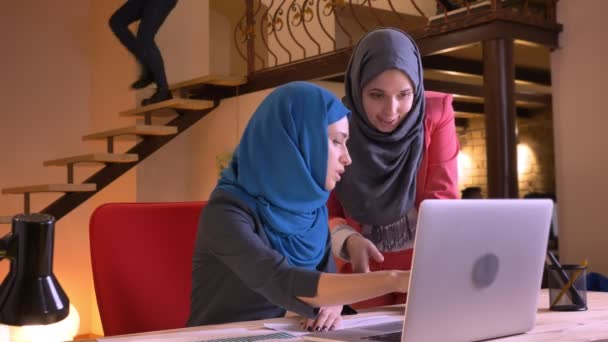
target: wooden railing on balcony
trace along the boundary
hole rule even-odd
[[[544,28],[559,30],[555,14],[556,0],[404,0],[400,1],[384,0],[245,0],[246,5],[244,11],[233,32],[234,43],[240,56],[247,62],[247,71],[249,75],[260,71],[337,52],[342,49],[351,48],[364,33],[377,27],[392,26],[406,30],[414,39],[419,40],[462,28],[476,26],[498,19],[513,21]],[[445,4],[456,4],[459,8],[448,11]],[[435,52],[421,49],[424,53]]]
[[[516,45],[542,46],[551,50],[558,47],[558,36],[563,27],[556,21],[556,0],[243,0],[242,14],[234,26],[233,36],[235,47],[247,66],[248,82],[238,89],[241,94],[269,88],[294,80],[327,80],[343,74],[355,44],[368,31],[378,27],[393,26],[408,32],[416,41],[423,57],[423,63],[427,68],[441,61],[441,70],[455,66],[445,62],[452,58],[447,52],[478,44],[482,51],[481,60],[476,62],[477,74],[483,77],[483,86],[479,88],[483,98],[488,156],[488,197],[517,197],[518,191],[515,148],[516,144],[515,127],[516,104],[515,77],[522,68],[516,68],[514,57]],[[457,86],[443,83],[441,89]]]

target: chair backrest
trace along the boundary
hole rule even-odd
[[[115,203],[102,205],[93,212],[90,221],[90,243],[93,277],[99,311],[102,324],[106,336],[185,327],[190,307],[192,259],[199,215],[206,202],[189,202],[187,203]]]

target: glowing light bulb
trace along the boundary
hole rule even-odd
[[[0,341],[21,342],[27,341],[30,342],[41,342],[68,341],[73,340],[78,332],[80,321],[79,313],[71,303],[70,306],[69,315],[64,319],[56,323],[45,325],[12,326],[4,325],[0,325]]]

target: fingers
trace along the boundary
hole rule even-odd
[[[333,319],[334,319],[331,315],[332,311],[328,310],[321,309],[312,327],[314,331],[327,331],[329,328],[329,323],[333,323]]]
[[[352,268],[354,273],[366,273],[370,272],[369,264],[369,260],[367,256],[367,254],[364,255],[366,256],[356,259],[358,260],[353,260],[351,259]]]
[[[362,256],[362,260],[357,260],[357,264],[355,268],[359,270],[359,272],[370,272],[369,263],[370,259],[378,263],[384,262],[384,257],[382,253],[378,249],[374,243],[367,239],[365,239],[364,245],[360,247],[365,252],[357,254]]]
[[[318,325],[318,330],[317,329],[317,327],[313,328],[314,330],[318,331],[328,331],[338,329],[342,327],[342,320],[341,316],[337,315],[330,315],[324,323]]]
[[[364,273],[369,272],[369,259],[367,243],[372,243],[361,235],[356,234],[348,238],[347,243],[347,251],[348,251],[353,272],[358,273]]]
[[[312,331],[313,326],[315,322],[315,320],[313,319],[302,319],[301,321],[300,319],[299,325],[303,330]]]
[[[370,272],[370,259],[381,264],[384,260],[382,253],[378,249],[375,244],[368,239],[358,234],[348,238],[346,247],[350,257],[350,260],[354,273],[365,273]]]
[[[367,249],[368,248],[362,248],[356,253],[355,253],[354,257],[351,257],[351,262],[353,270],[356,273],[365,273],[370,272],[369,261],[369,255]]]
[[[328,328],[324,331],[338,329],[342,328],[342,316],[338,314],[334,316],[333,322],[332,322],[328,320],[327,326]]]
[[[370,242],[368,245],[367,252],[370,258],[374,260],[375,261],[380,263],[384,261],[384,258],[382,254],[372,242],[368,240]]]
[[[366,239],[365,238],[358,234],[354,234],[350,236],[349,236],[345,242],[345,247],[349,257],[351,261],[357,258],[359,254],[363,252],[363,250],[361,247],[361,241]]]
[[[342,323],[342,318],[340,314],[342,310],[342,306],[335,306],[331,307],[321,308],[317,317],[312,327],[312,331],[325,331],[332,330],[336,328],[341,327]]]

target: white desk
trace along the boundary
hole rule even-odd
[[[608,293],[592,292],[587,292],[588,310],[579,312],[555,312],[548,309],[549,305],[548,292],[543,290],[539,299],[536,327],[526,334],[497,339],[495,341],[524,341],[528,342],[545,341],[608,341]],[[174,340],[185,332],[202,331],[211,331],[219,329],[240,328],[255,330],[264,329],[263,323],[277,323],[296,322],[298,318],[279,318],[274,319],[207,326],[125,336],[125,341],[144,340],[154,338],[155,342],[161,337],[166,337],[166,341]],[[403,315],[403,305],[383,308],[366,310],[356,316],[363,317],[373,315],[387,315],[394,316]],[[116,339],[111,337],[97,340],[101,342]],[[281,340],[287,342],[302,340],[298,338]],[[123,338],[117,338],[116,342],[123,340]],[[275,331],[268,330],[269,335]]]

